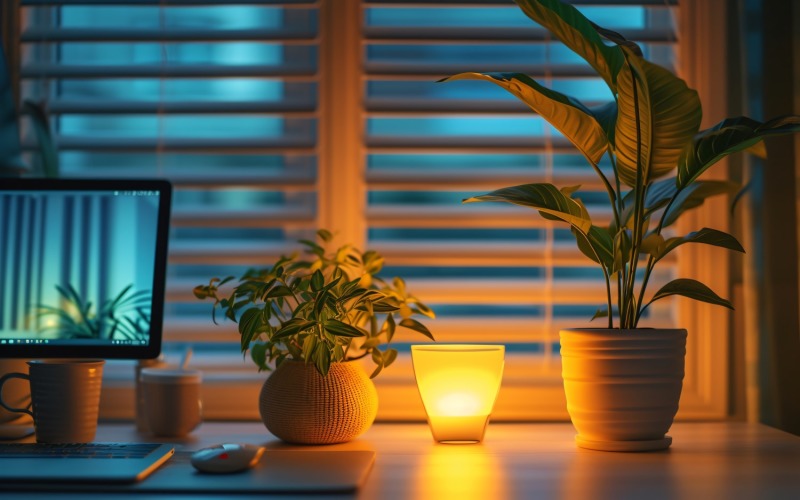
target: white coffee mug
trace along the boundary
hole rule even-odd
[[[49,359],[28,361],[29,373],[8,373],[0,378],[0,406],[11,412],[25,413],[33,417],[37,441],[52,443],[81,443],[90,442],[95,438],[98,416],[100,394],[104,361],[96,360]],[[32,409],[12,407],[3,395],[3,387],[6,382],[14,378],[30,380]]]

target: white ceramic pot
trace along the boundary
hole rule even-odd
[[[664,449],[670,446],[672,439],[666,435],[677,412],[684,374],[685,349],[687,332],[683,329],[569,329],[560,331],[562,371],[569,415],[577,432],[576,441],[579,447],[607,451],[646,451]]]
[[[271,374],[262,387],[259,399],[260,414],[267,429],[278,438],[291,443],[310,444],[330,444],[350,441],[367,430],[375,419],[378,407],[377,390],[360,364],[354,362],[332,363],[327,377],[320,376],[312,364],[287,360]]]

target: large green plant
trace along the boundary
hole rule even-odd
[[[384,260],[379,253],[369,250],[363,253],[348,244],[330,252],[324,247],[331,243],[332,233],[321,229],[318,233],[319,242],[300,240],[306,248],[305,256],[298,253],[280,259],[270,268],[249,270],[239,280],[239,284],[225,296],[219,288],[234,278],[213,278],[208,285],[195,286],[194,293],[198,299],[213,299],[212,320],[217,307],[221,308],[228,319],[238,323],[242,353],[249,351],[259,370],[269,370],[273,362],[277,367],[287,358],[312,363],[321,375],[327,375],[330,364],[370,356],[376,367],[370,377],[374,377],[396,360],[397,350],[388,347],[398,326],[415,331],[433,339],[429,329],[411,316],[435,317],[434,312],[407,291],[403,279],[395,278],[390,284],[375,276],[381,271]],[[378,346],[388,344],[384,351]]]
[[[701,205],[707,197],[734,192],[738,188],[734,183],[698,179],[706,170],[728,154],[745,150],[764,157],[764,137],[800,131],[800,116],[786,116],[762,123],[745,117],[727,119],[709,129],[700,131],[701,105],[697,93],[669,71],[644,59],[638,46],[621,35],[595,25],[573,7],[558,0],[514,0],[523,12],[589,63],[610,88],[614,101],[592,109],[573,98],[545,87],[522,73],[462,73],[442,80],[486,80],[506,89],[561,132],[585,157],[603,183],[613,212],[613,220],[607,228],[595,225],[581,199],[572,196],[580,186],[559,189],[551,184],[541,183],[507,187],[463,202],[501,201],[534,208],[545,218],[569,223],[581,252],[600,265],[606,282],[606,304],[594,317],[608,317],[608,328],[614,328],[612,286],[615,281],[620,328],[636,328],[646,308],[655,301],[673,294],[732,308],[731,303],[700,282],[685,278],[672,280],[648,298],[645,291],[655,265],[676,248],[686,243],[702,243],[740,252],[745,251],[733,236],[707,227],[683,236],[665,238],[662,232],[684,212]],[[614,178],[609,179],[598,164],[608,154]],[[676,177],[661,178],[676,171]]]

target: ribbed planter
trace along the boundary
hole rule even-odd
[[[560,331],[562,366],[562,372],[569,414],[578,434],[576,438],[577,445],[584,448],[607,451],[648,451],[668,448],[673,440],[666,435],[677,412],[684,374],[685,349],[687,332],[683,329],[641,329],[629,330],[607,329],[569,329]]]
[[[264,382],[259,399],[259,408],[262,420],[270,432],[286,442],[302,444],[332,444],[350,441],[366,431],[374,421],[378,406],[377,392],[373,383],[359,364],[351,362],[345,363],[333,363],[327,376],[323,378],[312,365],[297,361],[286,361]]]

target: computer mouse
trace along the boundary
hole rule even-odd
[[[247,444],[235,443],[237,444],[220,444],[199,450],[192,455],[191,460],[191,464],[198,470],[202,472],[213,473],[230,473],[242,471],[250,468],[256,465],[265,451],[265,447]]]

